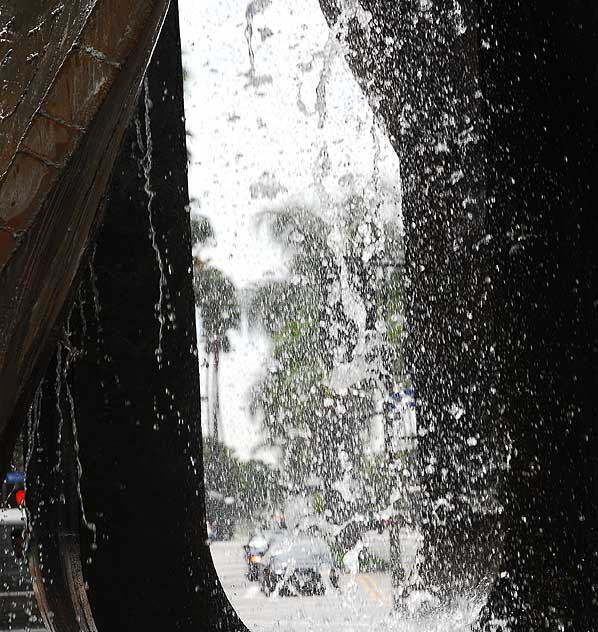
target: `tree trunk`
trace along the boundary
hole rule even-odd
[[[98,630],[245,630],[221,590],[207,544],[199,407],[199,385],[187,185],[181,60],[177,4],[173,2],[150,66],[135,117],[128,130],[114,172],[103,225],[89,272],[83,279],[79,302],[73,310],[64,344],[73,350],[67,372],[61,372],[62,406],[54,406],[48,398],[41,404],[40,441],[45,437],[44,454],[55,452],[55,434],[67,412],[77,425],[81,470],[80,483],[84,505],[70,530],[82,536],[71,562],[59,554],[56,564],[36,564],[40,585],[61,585],[63,574],[82,582],[79,587],[88,601]],[[43,499],[50,515],[33,525],[34,542],[44,539],[61,506],[60,494],[46,490]],[[54,616],[77,616],[66,587],[63,602],[55,604]],[[47,373],[48,388],[54,387],[56,372]],[[63,463],[72,462],[74,453],[66,451]],[[72,509],[73,490],[64,496]],[[44,554],[44,548],[34,546],[31,551]],[[85,526],[93,522],[96,534]]]

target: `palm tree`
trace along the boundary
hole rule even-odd
[[[249,310],[250,321],[259,323],[273,339],[274,364],[270,372],[255,388],[251,410],[261,412],[271,440],[283,448],[283,470],[295,485],[317,475],[325,488],[343,475],[338,451],[343,451],[354,464],[361,460],[361,431],[365,431],[375,411],[374,392],[391,393],[402,370],[400,349],[402,245],[397,226],[379,221],[376,210],[363,196],[353,195],[346,199],[339,210],[337,222],[332,223],[308,209],[294,207],[265,212],[263,216],[276,240],[288,246],[292,253],[289,278],[262,285],[255,291]],[[345,388],[339,384],[351,372],[357,377]],[[338,248],[333,242],[333,231],[339,231]],[[361,312],[357,323],[354,315]]]
[[[212,387],[210,391],[212,396],[212,410],[214,439],[218,441],[220,428],[219,370],[221,353],[228,353],[230,349],[230,341],[228,335],[230,329],[238,328],[240,323],[240,308],[235,288],[232,282],[219,270],[209,265],[196,257],[194,261],[194,286],[196,302],[201,314],[202,328],[202,335],[205,341],[206,354],[213,359]]]

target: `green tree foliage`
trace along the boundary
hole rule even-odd
[[[205,437],[204,442],[204,472],[206,491],[206,508],[207,516],[218,536],[231,537],[235,522],[249,520],[257,521],[263,516],[273,514],[281,505],[282,492],[277,471],[262,462],[254,460],[245,462],[239,461],[232,451],[210,437]]]
[[[240,310],[236,291],[232,282],[218,269],[196,260],[194,279],[194,284],[196,303],[200,310],[202,323],[202,333],[206,341],[206,349],[208,353],[221,352],[227,353],[230,349],[230,344],[227,333],[231,329],[238,328],[240,320]]]
[[[191,232],[192,244],[201,246],[205,245],[208,241],[214,237],[214,233],[213,228],[208,218],[202,215],[198,215],[191,218]]]
[[[370,421],[376,410],[376,399],[384,399],[400,382],[403,369],[401,363],[402,307],[401,264],[404,250],[397,225],[380,220],[378,209],[362,196],[352,196],[337,210],[335,222],[330,222],[304,208],[293,207],[264,213],[274,239],[290,248],[289,278],[258,287],[250,307],[250,319],[261,324],[273,339],[273,361],[268,373],[254,389],[251,411],[260,412],[271,442],[281,447],[283,472],[290,484],[298,487],[315,480],[327,491],[360,462]],[[335,375],[342,366],[354,377],[339,381]]]

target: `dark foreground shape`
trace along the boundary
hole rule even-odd
[[[462,25],[452,4],[362,0],[377,22],[370,38],[361,37],[355,21],[352,44],[366,64],[355,71],[374,74],[371,89],[397,149],[405,141],[404,167],[408,262],[414,272],[413,338],[420,351],[415,378],[430,438],[420,443],[429,507],[441,499],[454,516],[429,514],[427,576],[462,589],[493,567],[481,563],[471,578],[459,575],[454,543],[445,533],[467,533],[469,518],[460,503],[501,492],[506,539],[501,577],[495,584],[480,624],[491,627],[498,618],[517,631],[541,629],[594,630],[598,614],[597,506],[598,306],[596,127],[598,10],[592,1],[580,0],[556,11],[545,2],[462,2]],[[90,608],[100,629],[243,629],[223,597],[205,545],[195,349],[184,166],[180,62],[175,18],[172,13],[135,124],[130,128],[116,172],[106,224],[80,306],[73,314],[53,369],[46,378],[48,408],[42,401],[39,435],[47,458],[60,442],[63,456],[55,477],[43,479],[54,505],[33,530],[32,560],[47,556],[61,562],[34,566],[53,581],[62,631]],[[74,433],[65,431],[71,416],[77,421],[86,519],[96,524],[97,544],[79,516]],[[495,448],[511,453],[510,470],[502,475],[500,451],[490,480],[481,464]],[[483,124],[468,137],[467,116],[479,124],[475,85],[481,87]],[[321,1],[333,21],[338,14],[334,2]],[[446,129],[445,116],[455,106],[456,125]],[[439,280],[439,270],[455,272],[455,277]],[[478,139],[487,143],[487,153],[477,154]],[[83,576],[90,582],[87,594],[78,583]],[[487,404],[483,397],[494,389],[498,395]],[[453,22],[435,19],[450,10]],[[471,196],[471,214],[460,204]],[[489,550],[497,544],[491,524]],[[436,465],[448,465],[446,479]],[[475,290],[468,296],[469,277]]]
[[[60,632],[77,629],[76,615],[82,613],[88,630],[151,631],[246,630],[226,600],[212,563],[205,524],[199,404],[199,388],[187,184],[181,61],[177,7],[172,3],[115,168],[102,227],[90,266],[82,276],[79,296],[65,326],[57,354],[45,378],[40,407],[31,420],[43,444],[42,460],[56,461],[56,446],[62,441],[61,473],[36,482],[44,502],[33,530],[32,554],[35,561],[48,553],[53,562],[33,565],[53,600],[51,607]],[[86,588],[72,587],[73,574],[86,582]],[[66,504],[60,501],[60,490],[65,490]],[[79,507],[79,484],[84,507]]]
[[[416,0],[362,0],[359,5],[372,16],[368,29],[350,10],[342,13],[340,0],[319,0],[331,26],[342,24],[353,53],[347,59],[400,159],[408,284],[406,292],[408,365],[418,399],[417,476],[422,487],[421,528],[424,538],[423,581],[444,596],[474,588],[498,568],[500,541],[496,502],[498,479],[507,457],[498,412],[492,293],[490,278],[491,259],[486,208],[484,161],[485,153],[483,107],[479,82],[479,42],[475,28],[477,3],[473,1],[420,3]]]
[[[546,629],[587,632],[597,629],[598,620],[598,288],[598,5],[589,0],[558,4],[540,1],[507,3],[491,0],[482,3],[480,39],[491,44],[481,55],[483,89],[489,108],[488,190],[495,200],[488,205],[497,244],[497,349],[501,364],[504,417],[513,450],[510,470],[505,475],[502,497],[506,535],[504,559],[482,620],[491,631],[493,619],[506,622],[512,632]]]
[[[510,630],[595,630],[598,619],[598,437],[598,159],[598,7],[591,0],[563,3],[488,0],[422,3],[416,0],[361,0],[373,19],[368,34],[359,20],[349,20],[350,64],[376,109],[401,160],[408,265],[412,284],[408,315],[415,384],[421,402],[420,417],[426,436],[419,440],[420,472],[424,494],[425,580],[449,597],[452,591],[477,590],[479,580],[491,581],[499,571],[480,625],[495,630],[502,620]],[[320,0],[330,22],[341,18],[339,0]],[[494,498],[504,509],[499,526]]]
[[[109,180],[112,166],[137,98],[139,86],[167,8],[169,0],[118,0],[71,0],[65,3],[7,2],[2,6],[0,54],[2,61],[2,95],[0,127],[0,385],[0,471],[6,471],[14,444],[40,378],[48,365],[67,308],[72,302],[76,279],[99,223],[99,205]]]

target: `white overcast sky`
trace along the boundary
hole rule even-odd
[[[185,89],[185,105],[190,153],[189,184],[193,211],[210,217],[216,235],[215,244],[201,254],[226,273],[239,288],[249,285],[267,276],[284,274],[283,256],[256,226],[256,215],[269,205],[277,205],[293,199],[323,211],[349,191],[350,181],[365,186],[372,178],[376,164],[382,181],[399,185],[398,160],[381,132],[372,137],[372,116],[368,105],[338,50],[329,40],[329,30],[316,0],[276,0],[253,20],[256,83],[250,84],[248,47],[245,35],[247,0],[221,0],[206,2],[179,0],[184,63],[187,74]],[[221,403],[224,440],[244,459],[260,441],[259,424],[251,420],[247,411],[247,391],[267,365],[268,348],[266,339],[246,331],[232,334],[233,350],[221,362]],[[326,59],[330,60],[330,75],[326,85],[326,117],[322,127],[316,108],[316,89]],[[331,161],[329,173],[323,179],[318,157],[325,146]],[[275,199],[263,197],[266,192],[272,195],[279,191]]]

